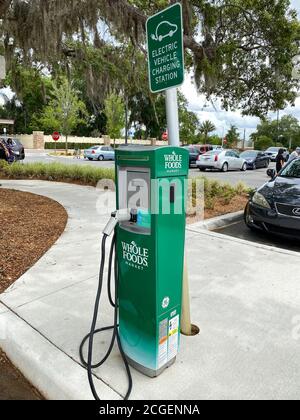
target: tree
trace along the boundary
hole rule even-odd
[[[121,97],[113,93],[105,100],[105,112],[107,119],[107,131],[109,136],[114,140],[114,145],[116,139],[119,138],[121,130],[125,127],[125,110],[124,103]]]
[[[283,109],[286,104],[294,102],[299,81],[293,78],[293,60],[298,51],[297,42],[300,36],[299,24],[296,12],[290,9],[290,0],[182,0],[184,16],[184,43],[188,67],[193,68],[198,91],[209,97],[218,96],[221,100],[225,109],[241,108],[243,113],[261,116],[272,110]],[[100,50],[111,43],[112,37],[118,44],[131,43],[137,51],[144,54],[145,36],[145,24],[147,17],[167,6],[175,1],[163,0],[152,1],[144,0],[74,0],[70,9],[68,2],[53,1],[50,8],[47,1],[27,0],[3,0],[3,24],[1,29],[8,58],[18,54],[21,60],[44,63],[53,68],[70,61],[87,62],[87,49],[74,46],[74,38],[79,39],[84,48],[92,38],[94,46]],[[95,87],[98,83],[90,71],[86,71],[85,76]],[[108,26],[102,35],[98,24],[100,20]],[[108,56],[102,58],[114,66],[115,58]],[[56,21],[59,15],[59,25],[48,24]]]
[[[274,145],[273,140],[269,137],[262,135],[263,136],[258,136],[255,140],[254,145],[254,149],[257,150],[263,150],[263,151]]]
[[[279,121],[279,123],[275,120],[264,119],[258,124],[256,132],[251,135],[251,138],[255,144],[260,137],[267,137],[272,140],[272,145],[275,146],[279,143],[285,147],[297,147],[300,142],[300,127],[299,123],[297,119],[291,115],[284,115]]]
[[[202,123],[200,127],[200,131],[204,136],[204,140],[206,144],[208,142],[208,138],[210,133],[216,130],[216,128],[214,124],[211,121],[207,120]]]
[[[213,145],[217,145],[222,146],[222,138],[217,135],[214,135],[209,137],[209,144]]]
[[[137,138],[141,135],[140,128],[142,126],[146,127],[145,138],[160,138],[163,132],[165,131],[167,123],[166,120],[165,97],[161,94],[157,95],[152,95],[142,92],[140,92],[135,95],[129,98],[130,120],[130,124],[134,125],[136,129]]]
[[[227,145],[230,148],[237,147],[237,143],[238,143],[240,139],[237,127],[233,125],[231,125],[230,129],[226,135]]]
[[[68,138],[78,125],[85,122],[86,110],[85,104],[79,99],[77,93],[66,79],[63,79],[61,85],[53,85],[53,98],[45,109],[41,117],[37,117],[38,124],[47,132],[56,130],[61,132],[66,137],[66,154],[68,151]]]
[[[9,85],[17,94],[7,103],[5,107],[10,117],[15,119],[15,129],[17,133],[30,134],[32,133],[32,119],[34,114],[41,114],[51,96],[52,84],[50,77],[43,76],[38,68],[29,68],[16,65],[8,74],[4,83],[7,87]]]
[[[185,144],[192,144],[196,143],[196,138],[197,132],[199,128],[199,122],[198,118],[195,113],[187,110],[188,109],[183,109],[180,113],[180,140]]]

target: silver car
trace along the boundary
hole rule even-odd
[[[241,158],[238,152],[234,150],[215,150],[207,153],[203,155],[200,155],[197,161],[197,166],[199,170],[204,172],[208,169],[213,170],[218,170],[224,172],[231,170],[236,170],[247,171],[247,163],[245,159]]]
[[[105,160],[115,160],[115,152],[113,148],[109,146],[93,146],[93,147],[84,151],[84,158],[85,158],[91,161],[94,160],[104,161]]]
[[[269,157],[272,162],[276,162],[276,159],[280,149],[283,149],[284,151],[283,155],[286,162],[289,160],[289,153],[288,149],[287,149],[283,147],[271,147],[265,151],[265,154]]]

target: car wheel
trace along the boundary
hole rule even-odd
[[[224,173],[228,172],[229,167],[228,164],[229,163],[224,163],[221,170],[223,171],[221,172],[226,172]]]
[[[247,165],[248,164],[244,163],[241,169],[241,171],[246,172],[247,170]]]
[[[250,220],[250,209],[249,202],[246,206],[244,213],[244,221],[246,225],[249,229],[253,231],[257,231],[257,230],[252,224]]]
[[[94,160],[92,158],[88,158],[89,162],[90,161]]]
[[[204,168],[199,168],[200,172],[206,172],[206,169]]]
[[[100,161],[104,161],[104,156],[102,155],[100,155],[98,159]]]

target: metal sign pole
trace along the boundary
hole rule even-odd
[[[177,92],[177,88],[173,88],[166,91],[166,102],[167,122],[168,130],[169,146],[180,147],[179,124],[178,101]]]

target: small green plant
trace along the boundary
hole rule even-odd
[[[80,183],[82,184],[96,186],[99,181],[103,179],[107,179],[114,180],[115,176],[113,169],[97,168],[81,165],[67,165],[60,163],[52,163],[48,164],[36,162],[38,163],[23,164],[17,163],[10,165],[3,161],[0,161],[0,177],[15,179],[38,179],[51,181],[72,182]]]
[[[234,198],[238,196],[243,196],[251,193],[251,189],[242,183],[238,183],[235,187],[229,184],[225,183],[221,183],[215,180],[210,180],[205,177],[193,178],[191,192],[192,190],[192,201],[194,205],[197,201],[196,198],[203,194],[203,191],[197,191],[197,180],[202,180],[204,183],[204,191],[205,209],[209,210],[213,210],[216,204],[217,200],[219,200],[225,204],[223,205],[229,205]],[[202,183],[198,183],[198,185],[203,185]]]

